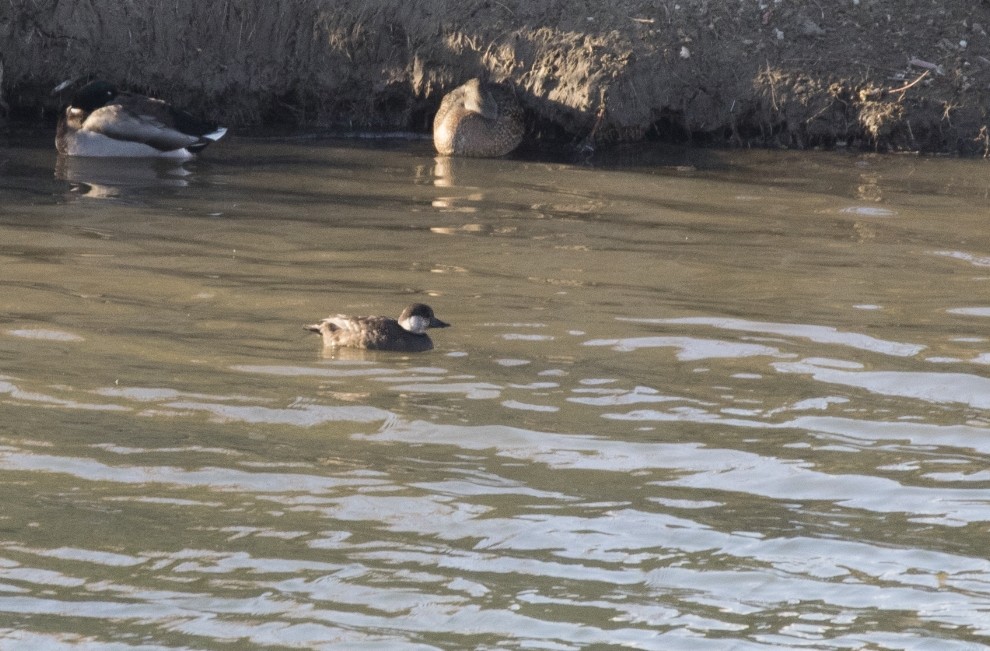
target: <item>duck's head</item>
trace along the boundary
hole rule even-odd
[[[428,328],[442,328],[451,325],[436,318],[433,310],[430,306],[420,303],[416,303],[409,306],[403,311],[398,320],[399,325],[404,329],[415,334],[424,334]]]
[[[462,97],[463,109],[471,113],[476,113],[489,120],[496,120],[499,116],[498,102],[485,89],[479,79],[475,78],[465,83],[461,88],[463,92]]]
[[[100,80],[96,80],[85,85],[74,94],[69,104],[69,110],[88,113],[96,110],[108,104],[117,96],[118,92],[116,88],[108,82]]]

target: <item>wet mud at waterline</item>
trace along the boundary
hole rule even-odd
[[[234,129],[287,125],[350,130],[427,132],[443,94],[474,76],[508,84],[516,90],[528,116],[529,138],[595,144],[653,139],[737,146],[848,147],[986,155],[990,148],[990,36],[990,6],[986,1],[854,0],[838,3],[715,3],[699,0],[599,3],[463,3],[435,0],[369,3],[347,0],[330,5],[312,0],[294,3],[228,2],[120,3],[104,0],[81,4],[49,1],[9,5],[0,12],[1,113],[13,119],[52,120],[62,98],[50,94],[54,85],[73,76],[99,75],[124,88],[164,97]]]

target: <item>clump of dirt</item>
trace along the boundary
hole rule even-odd
[[[347,129],[427,131],[443,93],[474,76],[511,84],[532,117],[532,132],[539,136],[598,142],[635,141],[647,138],[743,146],[848,146],[990,155],[990,0],[841,0],[819,3],[773,0],[726,2],[714,0],[551,0],[539,3],[511,0],[468,3],[452,0],[223,1],[90,0],[86,3],[34,0],[0,7],[0,60],[5,65],[0,91],[14,117],[50,120],[63,98],[50,96],[50,89],[68,77],[95,75],[131,89],[159,95],[235,128],[264,124]]]

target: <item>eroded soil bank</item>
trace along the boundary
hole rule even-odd
[[[125,87],[158,95],[233,127],[292,125],[344,129],[426,131],[444,91],[475,75],[513,84],[532,119],[533,134],[566,140],[631,141],[652,138],[720,144],[803,147],[835,145],[987,155],[990,151],[990,0],[840,0],[825,2],[790,0],[618,0],[608,3],[572,0],[467,2],[451,0],[219,0],[211,3],[198,0],[16,0],[0,4],[0,113],[18,119],[51,121],[64,97],[51,96],[51,88],[67,78],[93,74]]]

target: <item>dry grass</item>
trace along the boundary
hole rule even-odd
[[[751,3],[713,3],[708,0],[573,0],[468,2],[457,0],[0,0],[0,61],[4,66],[0,97],[20,111],[55,110],[62,99],[49,96],[51,87],[69,77],[98,76],[127,88],[163,96],[209,118],[237,127],[265,122],[375,129],[426,129],[444,91],[476,75],[513,84],[530,114],[573,137],[627,140],[664,128],[686,134],[710,134],[732,142],[805,146],[858,138],[874,142],[924,132],[935,149],[965,143],[983,153],[990,97],[990,41],[973,37],[965,53],[951,50],[969,27],[970,0],[945,0],[940,25],[927,25],[928,0],[874,0],[857,8],[848,3],[812,12],[829,37],[800,35],[808,17],[801,3],[782,3],[769,13],[757,11]],[[927,55],[945,68],[945,77],[933,75],[909,87],[888,77],[904,65],[906,49],[931,40],[944,49]],[[898,96],[856,100],[858,88],[900,89]],[[879,18],[892,13],[903,18],[889,30]],[[936,27],[947,34],[942,40],[928,38]],[[912,146],[906,141],[892,141],[891,146]],[[942,115],[952,105],[951,120]]]

